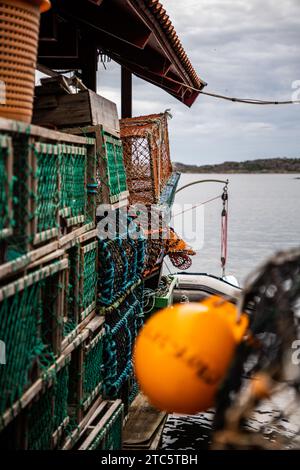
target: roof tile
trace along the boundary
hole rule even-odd
[[[144,0],[146,4],[160,23],[165,33],[168,37],[177,55],[181,61],[196,87],[200,87],[202,82],[198,76],[191,63],[180,41],[173,25],[162,4],[157,0]]]

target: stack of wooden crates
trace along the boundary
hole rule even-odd
[[[96,207],[101,202],[113,205],[127,204],[127,187],[118,132],[99,124],[66,132],[59,132],[36,126],[28,126],[18,122],[0,119],[0,345],[1,349],[0,380],[0,449],[120,449],[124,406],[121,400],[107,400],[102,397],[104,328],[105,318],[97,313],[98,253],[98,241],[96,227]]]

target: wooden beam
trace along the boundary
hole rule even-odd
[[[125,68],[127,67],[122,66],[121,71],[121,112],[122,118],[131,118],[132,116],[132,74],[129,69]]]
[[[97,81],[98,59],[98,50],[96,45],[94,41],[86,37],[83,42],[82,50],[84,51],[81,58],[82,66],[82,81],[87,88],[97,93]]]
[[[39,36],[40,40],[45,41],[54,41],[58,39],[58,31],[57,16],[54,14],[53,10],[50,10],[42,15],[41,14],[40,31]]]
[[[40,36],[38,54],[39,61],[44,58],[56,58],[58,57],[71,58],[75,59],[78,58],[79,52],[79,32],[75,25],[70,22],[65,21],[58,23],[57,31],[57,36],[52,41],[44,40]]]
[[[151,35],[151,30],[140,17],[136,13],[128,2],[123,0],[108,1],[104,2],[99,6],[94,2],[67,0],[62,1],[58,0],[52,0],[53,8],[62,16],[80,25],[80,29],[91,32],[93,30],[98,31],[102,31],[110,35],[137,47],[143,49],[147,43]]]
[[[44,74],[49,76],[50,77],[56,77],[60,75],[59,73],[44,65],[38,63],[36,67],[38,71],[39,71]]]

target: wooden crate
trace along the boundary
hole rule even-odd
[[[122,142],[120,138],[120,133],[102,124],[80,128],[72,128],[64,129],[64,132],[92,137],[96,140],[97,156],[97,166],[96,170],[97,188],[97,204],[109,204],[114,207],[122,207],[127,206],[129,193],[127,187],[126,174],[123,157],[123,151]]]
[[[77,94],[51,94],[50,90],[48,94],[41,94],[41,87],[36,87],[36,96],[34,104],[33,117],[33,123],[47,127],[56,128],[62,128],[83,126],[103,124],[108,127],[117,132],[120,130],[117,108],[116,104],[90,90],[82,91]]]
[[[122,402],[119,400],[114,401],[105,401],[101,403],[90,420],[88,425],[82,434],[79,441],[75,445],[74,450],[122,450],[123,407]]]

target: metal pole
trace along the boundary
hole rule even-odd
[[[204,180],[198,180],[187,184],[183,186],[176,191],[176,194],[185,189],[193,185],[204,183],[208,183],[212,182],[217,183],[221,183],[227,185],[229,184],[229,180],[227,179],[226,181],[222,180],[211,179],[208,179]]]

